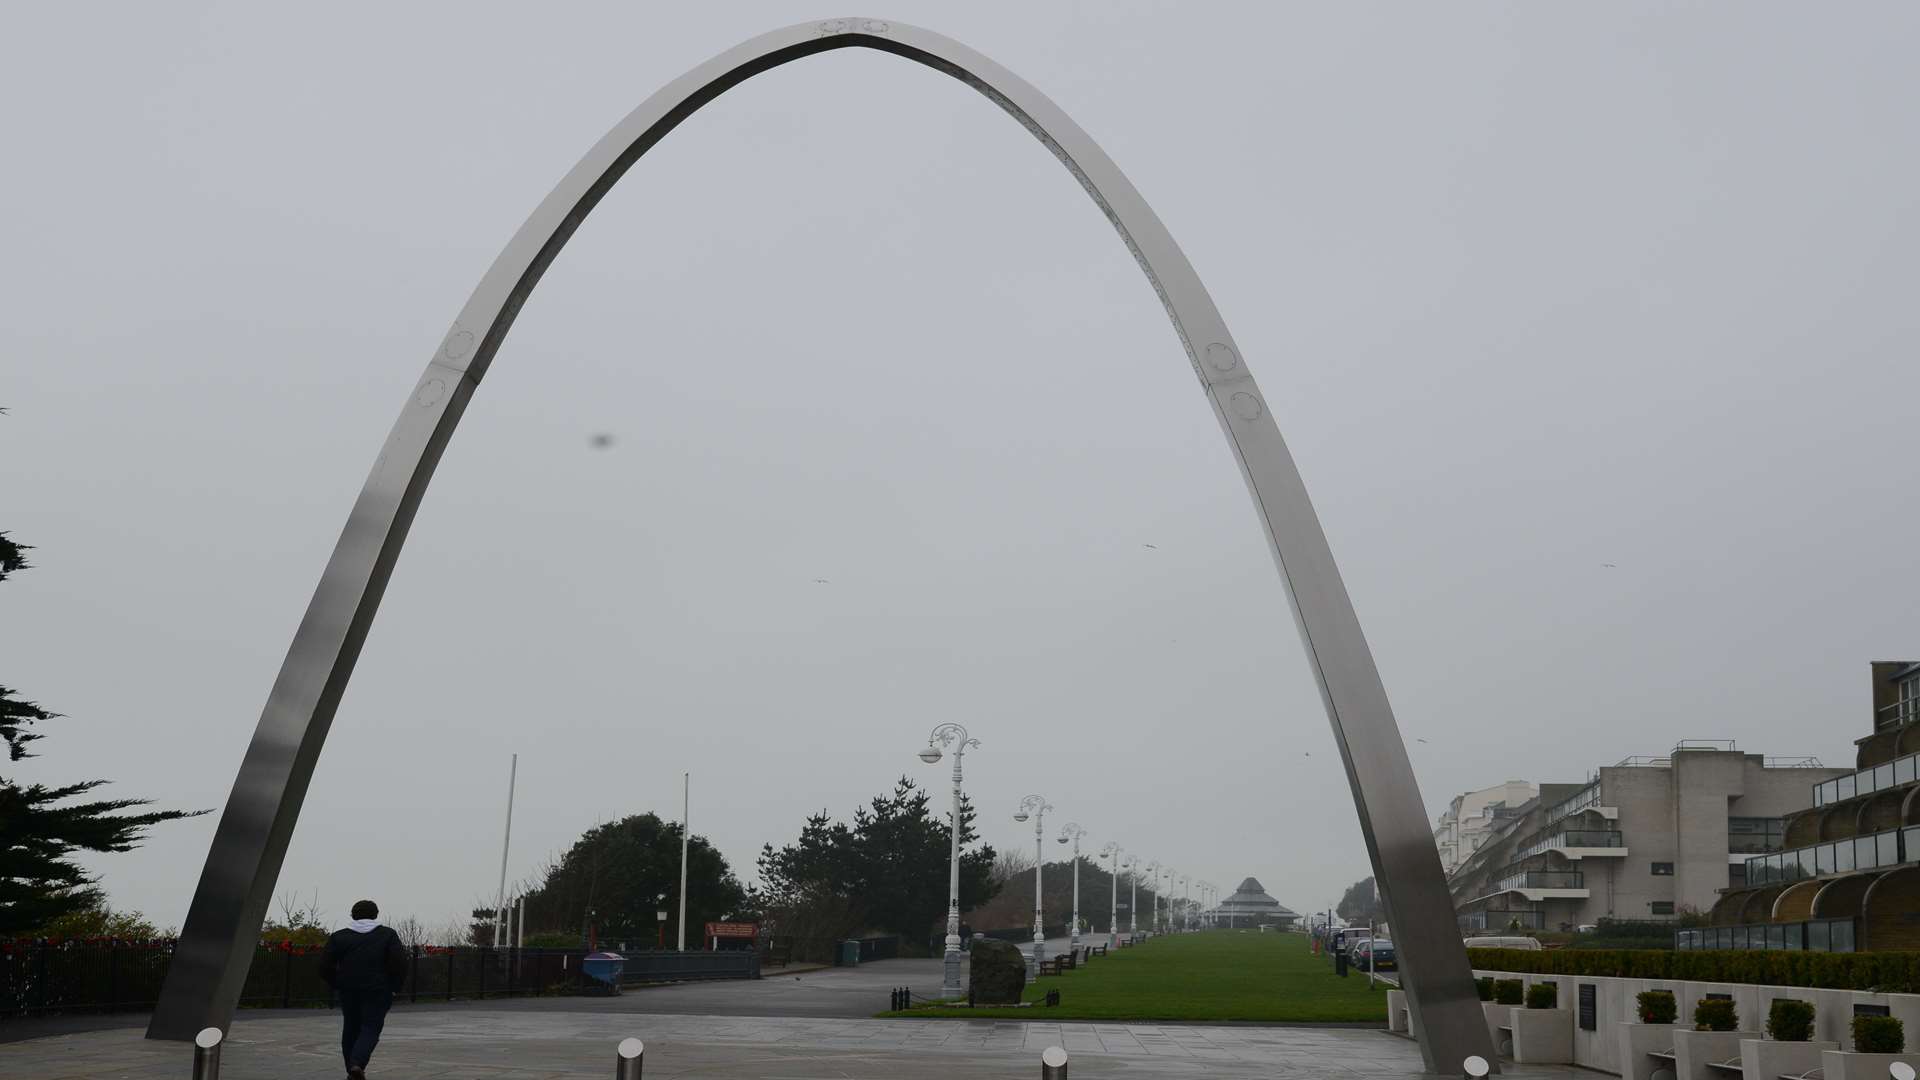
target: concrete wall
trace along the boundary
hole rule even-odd
[[[1853,1050],[1850,1028],[1854,1004],[1886,1005],[1892,1015],[1903,1020],[1910,1032],[1920,1030],[1920,995],[1683,981],[1524,974],[1490,970],[1476,970],[1475,975],[1557,984],[1559,1007],[1575,1011],[1574,1064],[1615,1074],[1623,1073],[1618,1023],[1637,1021],[1635,996],[1641,991],[1660,989],[1674,992],[1679,1011],[1676,1027],[1689,1027],[1693,1006],[1709,993],[1732,995],[1742,1029],[1764,1030],[1766,1015],[1776,997],[1813,1002],[1816,1010],[1814,1039],[1835,1041],[1845,1050]],[[1578,989],[1582,983],[1596,986],[1596,1027],[1591,1032],[1580,1028],[1577,1021]]]

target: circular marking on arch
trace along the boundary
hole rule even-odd
[[[848,29],[849,23],[848,19],[830,19],[819,23],[819,30],[824,35],[831,35],[843,33]]]
[[[416,395],[416,401],[421,407],[433,406],[445,396],[446,388],[444,381],[436,378],[428,380],[422,384]]]
[[[1240,364],[1239,357],[1232,347],[1224,343],[1217,342],[1207,346],[1206,357],[1208,365],[1218,372],[1225,373],[1237,369]]]
[[[1264,407],[1258,397],[1253,394],[1243,391],[1234,393],[1229,400],[1230,407],[1236,415],[1245,420],[1251,421],[1259,418],[1264,413]]]
[[[467,355],[473,348],[476,338],[472,331],[464,329],[457,329],[449,334],[444,346],[444,354],[450,359],[458,359]]]
[[[878,34],[884,34],[891,30],[891,26],[887,21],[878,19],[867,19],[862,22],[862,30],[869,33]]]

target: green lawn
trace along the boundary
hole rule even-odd
[[[1369,991],[1364,973],[1337,978],[1328,963],[1310,954],[1306,936],[1298,934],[1211,931],[1155,938],[1137,947],[1120,949],[1067,973],[1028,984],[1024,999],[1038,1003],[1049,989],[1061,992],[1059,1007],[922,1008],[879,1015],[1057,1020],[1385,1022],[1385,986]]]

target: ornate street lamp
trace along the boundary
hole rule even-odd
[[[959,893],[960,839],[962,824],[962,764],[967,749],[980,746],[980,740],[970,737],[965,727],[957,723],[944,723],[933,728],[926,748],[919,752],[919,757],[931,765],[942,758],[942,747],[953,746],[951,843],[949,886],[950,897],[944,953],[942,997],[952,999],[964,996],[960,975]]]
[[[1160,876],[1162,867],[1158,860],[1150,861],[1146,868],[1150,878],[1153,895],[1154,910],[1150,918],[1150,932],[1158,932],[1159,928],[1160,896]]]
[[[1063,826],[1061,833],[1057,838],[1057,842],[1065,844],[1071,840],[1073,847],[1073,885],[1072,918],[1070,925],[1070,950],[1077,950],[1080,941],[1078,904],[1079,900],[1078,873],[1080,854],[1080,841],[1086,834],[1086,830],[1076,823],[1071,822]]]
[[[1109,933],[1107,946],[1110,951],[1117,947],[1117,894],[1120,870],[1121,846],[1114,842],[1107,842],[1099,852],[1100,857],[1110,857],[1112,861],[1112,869],[1110,879],[1110,912]]]
[[[1140,864],[1139,856],[1129,856],[1120,867],[1128,872],[1130,891],[1130,923],[1129,938],[1131,942],[1137,939],[1138,935],[1137,887],[1138,879],[1137,869]]]
[[[1045,941],[1042,917],[1042,869],[1044,861],[1043,837],[1042,833],[1044,814],[1054,808],[1039,794],[1027,795],[1022,801],[1014,817],[1015,822],[1025,822],[1031,817],[1034,822],[1036,851],[1035,880],[1035,914],[1033,946],[1029,959],[1030,977],[1037,977],[1039,964],[1045,959],[1044,950]]]

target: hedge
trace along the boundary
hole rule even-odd
[[[1469,949],[1470,962],[1477,970],[1538,974],[1754,984],[1895,993],[1920,993],[1920,952],[1829,953],[1797,951],[1619,950],[1566,950],[1540,951],[1495,949]]]

